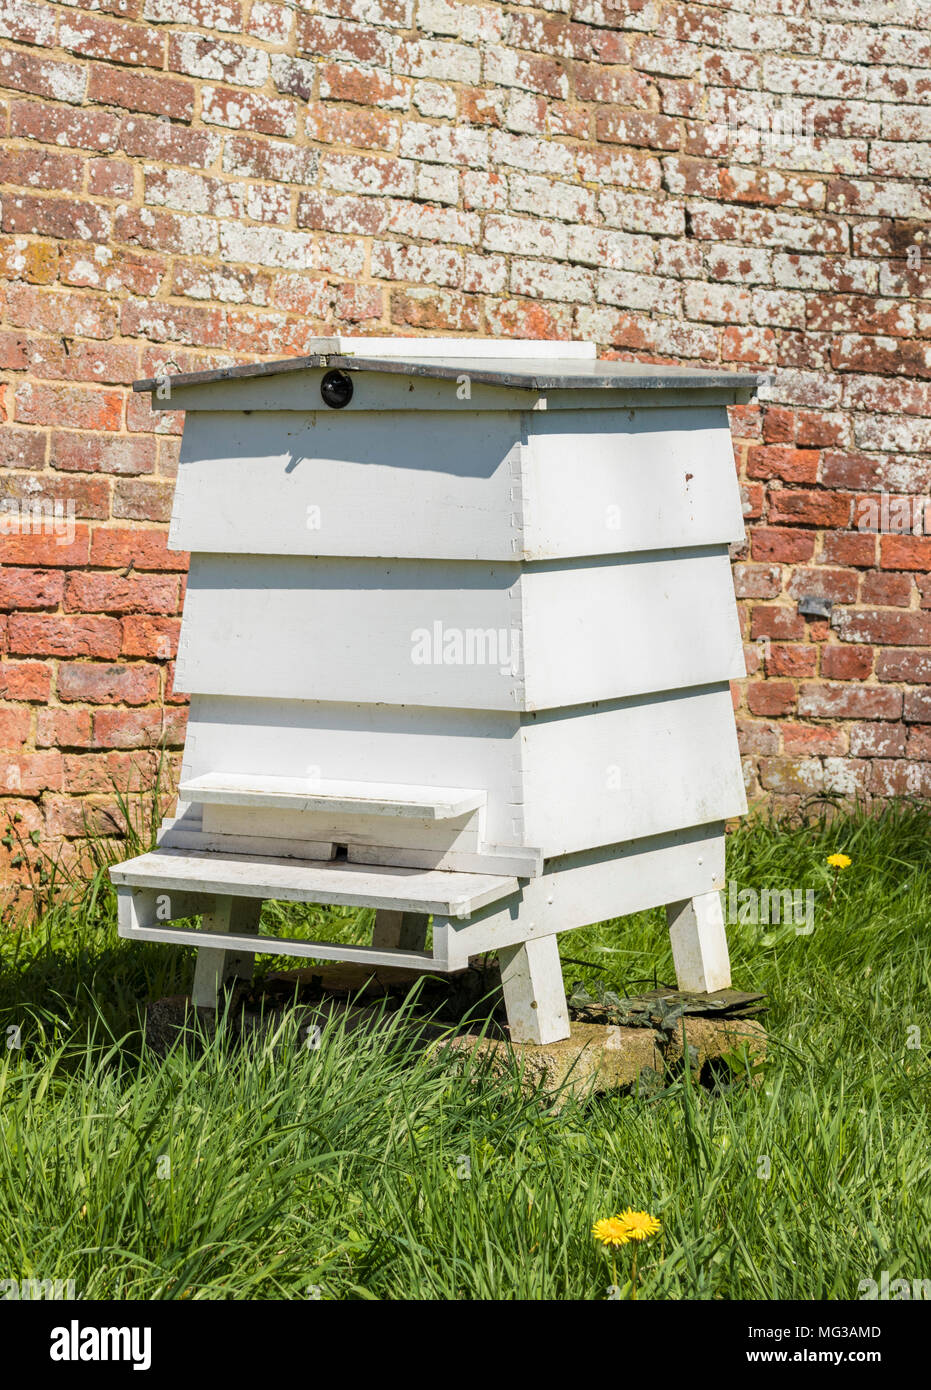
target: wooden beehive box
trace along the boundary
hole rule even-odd
[[[562,930],[663,902],[681,905],[714,892],[723,880],[723,820],[746,810],[728,681],[745,673],[727,547],[745,534],[725,407],[750,396],[755,376],[597,361],[593,345],[456,340],[331,340],[305,359],[149,382],[154,406],[187,411],[169,544],[192,553],[175,684],[192,697],[179,802],[156,855],[114,872],[116,881],[138,903],[168,877],[174,890],[223,898],[288,896],[273,872],[310,873],[297,896],[361,902],[434,922],[432,967],[451,969],[490,946],[515,950]],[[421,946],[425,933],[399,919],[379,934],[396,953]],[[405,887],[394,902],[365,895],[378,869]],[[126,928],[178,940],[179,932],[136,916]],[[722,973],[700,967],[697,987],[719,988]],[[709,962],[698,922],[688,948]],[[429,880],[447,893],[415,894]],[[524,953],[513,968],[533,976]]]

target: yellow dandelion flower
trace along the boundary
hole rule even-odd
[[[660,1222],[649,1213],[628,1208],[615,1219],[625,1232],[628,1239],[641,1241],[655,1235],[660,1229]]]
[[[842,853],[836,853],[828,857],[827,862],[830,866],[836,869],[844,869],[850,866],[852,862],[848,856]]]
[[[592,1236],[606,1246],[620,1246],[628,1243],[630,1236],[617,1217],[602,1219],[596,1222],[592,1229]]]

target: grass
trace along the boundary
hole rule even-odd
[[[817,894],[814,932],[741,923],[730,927],[735,985],[770,994],[769,1055],[760,1083],[704,1092],[683,1075],[650,1099],[624,1096],[558,1106],[522,1093],[515,1074],[493,1080],[413,1047],[404,1015],[386,1015],[377,1033],[362,1036],[331,1027],[316,1051],[278,1038],[234,1056],[221,1033],[195,1058],[177,1051],[161,1062],[144,1046],[138,1010],[145,1000],[189,988],[192,953],[119,941],[105,872],[106,848],[82,893],[48,904],[32,927],[0,938],[0,1031],[21,1044],[0,1051],[0,1276],[73,1281],[80,1297],[154,1299],[603,1299],[611,1266],[589,1234],[593,1221],[631,1205],[659,1216],[663,1233],[639,1252],[640,1299],[856,1299],[861,1279],[931,1278],[931,1097],[929,1049],[931,813],[895,803],[879,816],[856,812],[804,826],[756,821],[729,837],[728,874],[742,888],[813,888]],[[565,971],[566,983],[600,977],[622,991],[673,973],[661,911],[564,935]],[[364,939],[365,915],[317,910],[287,915],[341,939]],[[825,861],[836,850],[853,860],[835,883]]]

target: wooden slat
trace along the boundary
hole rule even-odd
[[[179,789],[181,797],[201,803],[295,811],[320,811],[335,814],[356,814],[413,818],[420,820],[445,820],[464,815],[483,806],[487,798],[483,790],[329,780],[221,772],[205,774],[182,782]]]
[[[153,942],[266,954],[360,962],[366,964],[430,970],[445,974],[452,968],[429,953],[347,945],[343,943],[316,942],[293,937],[246,936],[184,928],[158,927],[134,927],[120,932],[121,936]]]
[[[515,893],[519,886],[515,877],[393,867],[372,868],[344,861],[318,862],[167,850],[156,850],[111,868],[110,877],[114,885],[242,896],[337,905],[381,908],[464,917],[486,905]]]

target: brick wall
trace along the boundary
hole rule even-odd
[[[184,698],[171,690],[185,560],[164,547],[182,419],[152,413],[127,386],[139,375],[305,352],[309,338],[334,331],[581,337],[620,357],[772,369],[761,405],[733,411],[734,452],[746,493],[749,541],[736,563],[751,675],[736,697],[751,794],[790,800],[820,790],[927,793],[931,788],[931,543],[914,524],[880,534],[856,526],[864,499],[931,493],[931,314],[927,273],[931,112],[931,8],[926,0],[741,0],[727,5],[640,0],[553,0],[547,5],[388,0],[98,0],[93,4],[0,0],[0,461],[4,504],[20,531],[0,537],[2,789],[22,828],[49,843],[79,835],[87,812],[106,828],[110,780],[149,779],[160,739],[177,749],[183,736]],[[834,601],[829,620],[800,616],[797,601],[813,593]]]

